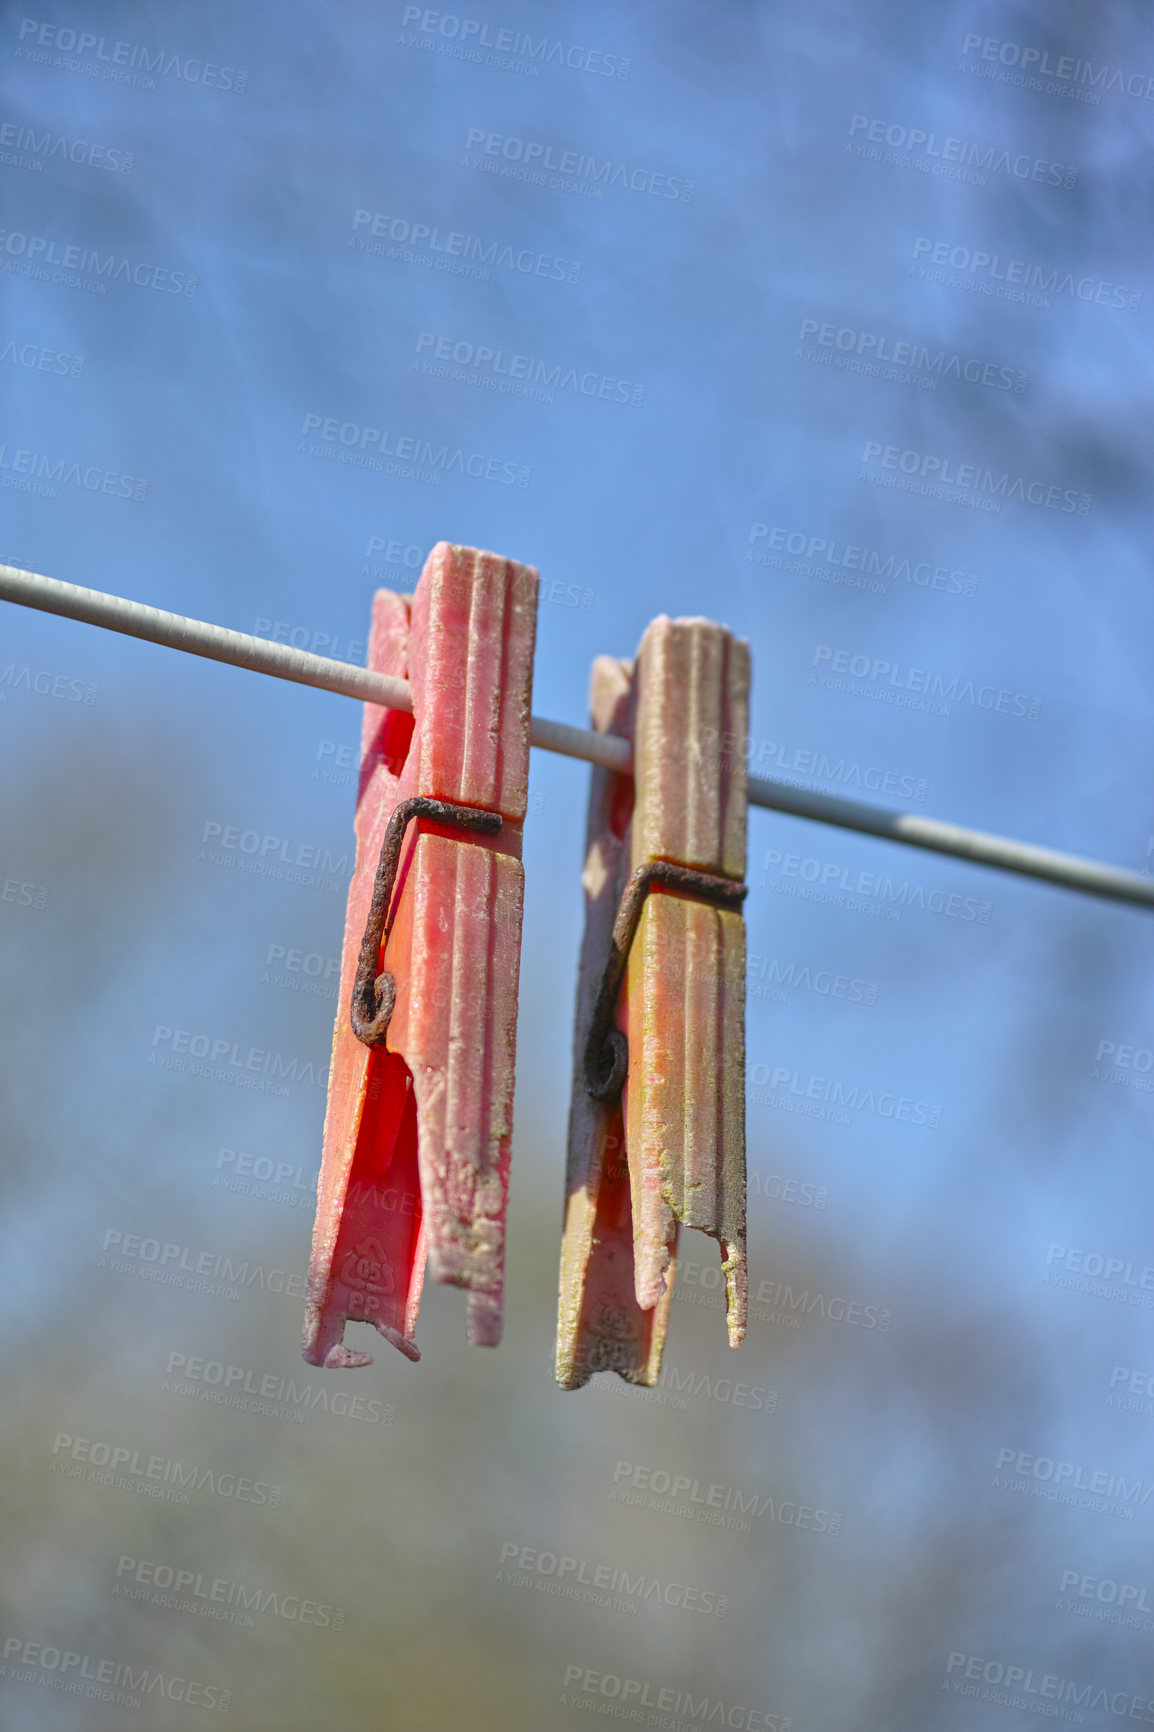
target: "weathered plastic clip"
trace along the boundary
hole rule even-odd
[[[413,715],[366,704],[356,826],[358,847],[348,904],[304,1335],[305,1359],[329,1367],[369,1364],[371,1355],[343,1344],[346,1320],[366,1321],[410,1359],[419,1358],[414,1336],[426,1261],[434,1279],[467,1289],[469,1340],[496,1346],[501,1330],[523,892],[522,827],[527,805],[530,705],[538,582],[536,570],[492,554],[439,542],[412,597],[381,590],[375,596],[368,666],[411,681]]]
[[[673,1289],[679,1228],[694,1226],[721,1244],[730,1345],[740,1345],[746,1323],[744,1073],[746,794],[749,646],[710,621],[661,618],[647,628],[634,665],[603,656],[595,662],[590,695],[593,726],[633,743],[633,780],[599,768],[592,775],[585,870],[586,926],[578,985],[557,1347],[557,1379],[565,1388],[577,1388],[602,1369],[647,1386],[657,1382]]]

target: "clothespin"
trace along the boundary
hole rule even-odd
[[[494,555],[441,542],[432,550],[412,598],[382,589],[374,599],[368,666],[411,681],[413,715],[365,704],[356,827],[357,853],[349,894],[304,1333],[304,1357],[312,1364],[341,1367],[369,1364],[372,1356],[342,1344],[346,1319],[368,1322],[410,1359],[419,1359],[414,1334],[426,1260],[433,1278],[468,1290],[468,1339],[491,1346],[500,1341],[523,895],[522,830],[527,801],[530,705],[538,584],[537,570]]]
[[[590,681],[593,727],[633,741],[633,779],[594,768],[590,798],[585,869],[586,923],[578,983],[558,1332],[557,1379],[566,1388],[581,1387],[596,1370],[615,1370],[628,1381],[652,1386],[658,1379],[673,1288],[680,1225],[697,1228],[720,1241],[730,1346],[740,1345],[746,1324],[744,1073],[746,777],[750,665],[748,645],[711,621],[661,617],[647,627],[634,664],[599,656]]]

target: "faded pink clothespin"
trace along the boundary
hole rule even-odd
[[[527,803],[530,707],[538,584],[537,570],[492,554],[441,542],[432,550],[413,596],[376,592],[367,665],[412,682],[413,715],[365,704],[356,827],[357,853],[349,894],[304,1333],[304,1358],[328,1367],[367,1365],[372,1356],[343,1345],[346,1319],[369,1322],[408,1358],[419,1358],[414,1335],[426,1260],[433,1278],[468,1290],[468,1339],[481,1346],[500,1341],[523,896],[522,829]]]
[[[557,1350],[557,1380],[566,1388],[581,1387],[596,1370],[614,1370],[631,1382],[653,1385],[658,1379],[673,1287],[680,1226],[694,1227],[716,1238],[721,1248],[730,1345],[739,1346],[746,1324],[744,1019],[745,979],[746,760],[750,666],[748,645],[709,620],[661,617],[646,629],[634,664],[598,657],[590,683],[593,727],[633,742],[633,781],[600,768],[593,771],[584,875],[587,919],[578,986]]]

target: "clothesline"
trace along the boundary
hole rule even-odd
[[[0,564],[0,598],[226,663],[411,713],[411,687],[403,680],[309,652],[161,610],[133,601]],[[748,786],[749,804],[1054,883],[1093,896],[1154,907],[1154,881],[1133,872],[1081,857],[905,812],[892,811],[751,774]],[[631,751],[626,741],[534,715],[530,735],[531,745],[627,774],[631,769]],[[711,742],[721,755],[726,743]]]

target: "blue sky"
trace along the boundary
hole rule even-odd
[[[607,1674],[761,1707],[807,1731],[857,1720],[921,1727],[1020,1714],[996,1696],[999,1665],[1138,1697],[1152,1692],[1145,1628],[1085,1615],[1115,1604],[1084,1581],[1135,1585],[1149,1606],[1150,1160],[1154,1039],[1146,915],[760,811],[750,815],[750,1262],[761,1312],[737,1361],[709,1302],[713,1244],[688,1238],[668,1354],[680,1377],[737,1377],[777,1398],[762,1424],[725,1396],[560,1396],[549,1379],[587,770],[533,753],[506,1347],[468,1352],[457,1294],[427,1294],[418,1369],[380,1355],[356,1387],[397,1414],[379,1433],[336,1418],[280,1423],[161,1388],[172,1355],[298,1373],[295,1294],[206,1297],[100,1264],[108,1234],[149,1236],[301,1275],[319,1144],[333,1000],[320,986],[339,947],[360,718],[356,704],[8,607],[0,623],[0,731],[6,812],[0,868],[10,1135],[2,1250],[9,1272],[15,1552],[29,1581],[14,1632],[135,1663],[158,1647],[253,1717],[266,1702],[284,1726],[342,1705],[347,1725],[409,1724],[429,1673],[440,1713],[508,1726],[577,1727]],[[390,4],[109,4],[96,25],[68,5],[0,13],[3,557],[33,570],[355,659],[377,586],[405,588],[438,538],[491,548],[541,568],[535,710],[579,723],[595,654],[629,655],[656,613],[720,618],[752,643],[751,760],[771,773],[1143,869],[1153,857],[1147,395],[1154,286],[1149,236],[1154,33],[1138,5],[817,4],[501,5],[457,12]],[[132,1446],[268,1468],[285,1481],[285,1513],[146,1511],[113,1489],[52,1479],[53,1440],[120,1428]],[[210,1571],[360,1600],[343,1633],[298,1644],[285,1621],[239,1633],[114,1593],[119,1558],[192,1555]],[[648,1604],[618,1618],[495,1577],[512,1542],[729,1588],[723,1623]],[[827,1544],[772,1517],[747,1537],[610,1499],[620,1461],[834,1509],[845,1519]],[[166,1071],[170,1029],[278,1053],[305,1078],[277,1097]],[[334,864],[320,888],[246,873],[241,850],[208,850],[231,826]],[[10,1681],[12,1725],[105,1725],[102,1706]],[[797,1329],[782,1312],[779,1283],[824,1299]],[[281,1200],[222,1184],[273,1165]],[[866,1330],[820,1314],[837,1297],[874,1315]],[[382,1556],[411,1571],[409,1596],[377,1579]]]

